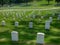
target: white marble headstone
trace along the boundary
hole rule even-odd
[[[60,20],[60,15],[58,15],[58,20]]]
[[[33,28],[33,22],[29,22],[29,28]]]
[[[46,34],[42,33],[37,33],[37,42],[36,43],[40,44],[44,44],[44,35]]]
[[[50,21],[46,21],[45,24],[45,29],[48,29],[49,31],[50,27]]]
[[[12,41],[18,41],[18,32],[16,31],[12,31],[11,34]]]
[[[53,21],[52,17],[49,17],[49,21],[52,22]]]
[[[3,27],[4,25],[5,27],[6,23],[3,19],[1,23]]]
[[[15,24],[16,28],[17,27],[19,26],[19,22],[16,21]]]

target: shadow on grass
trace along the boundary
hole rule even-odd
[[[51,41],[51,43],[58,44],[60,44],[60,38],[53,38],[49,41]]]
[[[19,42],[17,42],[13,41],[15,42],[11,41],[10,44],[13,45],[19,45]]]
[[[10,40],[11,35],[10,37],[10,33],[8,29],[7,31],[1,32],[0,33],[0,38],[9,38]]]
[[[50,4],[41,4],[41,6],[48,6],[52,4]]]
[[[9,41],[7,42],[3,41],[4,42],[0,42],[0,45],[21,45],[17,42],[15,42]]]

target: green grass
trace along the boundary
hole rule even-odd
[[[45,21],[48,20],[49,16],[52,16],[52,13],[54,10],[52,11],[52,10],[49,10],[49,11],[41,11],[40,13],[39,10],[35,11],[34,12],[32,10],[31,11],[26,11],[25,13],[23,13],[24,11],[21,11],[19,12],[19,11],[12,11],[13,12],[3,11],[3,12],[0,12],[0,45],[36,45],[36,37],[38,32],[42,32],[45,33],[45,43],[46,45],[59,45],[60,44],[60,21],[57,21],[57,17],[58,15],[57,15],[53,17],[53,22],[51,23],[51,28],[50,28],[50,31],[47,31],[44,29]],[[19,32],[19,42],[11,42],[11,31],[18,31]],[[29,29],[28,25],[30,20],[31,21],[32,20],[34,24],[34,28],[33,29]],[[32,16],[33,14],[37,15],[37,17],[35,19],[33,19],[29,17],[30,14],[33,12],[33,14],[31,15]],[[1,26],[1,21],[4,20],[6,21],[6,26],[3,27],[3,26]],[[19,26],[17,28],[14,26],[14,23],[15,21],[19,21]],[[17,18],[15,14],[18,13],[19,15],[22,15],[22,21],[20,17]],[[41,19],[40,16],[42,16],[42,15],[45,16],[45,15],[49,15],[43,19]],[[53,13],[59,12],[59,10],[55,10],[56,12]],[[8,16],[6,17],[6,14],[8,12]],[[25,16],[29,16],[27,18]],[[15,18],[15,20],[12,19]],[[40,20],[42,21],[40,22]],[[22,13],[23,13],[23,16]],[[4,13],[4,14],[3,14]],[[37,15],[38,14],[38,15]]]

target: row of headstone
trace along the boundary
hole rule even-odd
[[[25,17],[32,17],[33,19],[37,16],[34,14],[30,15],[26,15]],[[16,17],[19,18],[19,17],[22,18],[22,15],[20,15],[17,13],[16,13]],[[41,18],[44,18],[46,16],[41,16]],[[7,17],[8,17],[8,13],[7,15],[4,16]],[[14,17],[15,15],[11,15]],[[24,16],[24,15],[23,14],[23,16]],[[47,16],[48,16],[48,15],[47,14]]]
[[[51,24],[53,20],[52,17],[49,17],[49,21],[46,21],[45,24],[45,29],[50,29],[50,22]],[[29,28],[33,28],[33,22],[29,22]],[[2,22],[2,26],[5,26],[6,24],[7,23],[3,20]],[[16,28],[17,26],[18,28],[19,22],[16,21],[15,24]],[[60,14],[58,17],[58,20],[60,20]],[[14,20],[15,20],[15,19],[14,18]]]
[[[37,37],[36,42],[38,44],[42,44],[43,45],[44,43],[44,35],[46,34],[42,33],[38,32],[40,33],[37,33]],[[16,31],[12,31],[11,33],[11,37],[12,41],[19,41],[19,39],[18,32]]]
[[[16,21],[15,23],[15,27],[18,27],[19,26],[19,22]],[[5,24],[7,23],[3,20],[1,24],[3,26],[7,25]]]
[[[45,24],[45,29],[50,29],[50,21],[46,21]],[[29,28],[33,28],[33,22],[29,22]],[[15,27],[18,27],[19,26],[19,22],[16,21],[15,23]],[[3,19],[2,24],[3,27],[4,25],[5,27],[6,23]]]
[[[22,18],[22,15],[19,15],[17,12],[16,15],[17,18]],[[31,15],[33,19],[35,19],[36,15],[32,14],[34,15]],[[60,15],[58,15],[58,20],[60,20]],[[8,13],[4,16],[7,17],[8,17]],[[41,16],[42,20],[44,17],[45,16]],[[25,16],[27,18],[30,16]],[[50,18],[52,19],[51,16]],[[54,15],[54,14],[53,13],[53,15]],[[48,15],[47,14],[47,16],[48,16]],[[14,17],[14,16],[13,15],[13,17]]]
[[[29,28],[33,28],[33,22],[29,22]],[[15,27],[18,27],[19,26],[19,22],[16,21],[15,23]],[[2,22],[2,26],[5,26],[6,24],[7,23],[3,20]]]
[[[53,20],[52,17],[49,17],[50,22],[54,21]],[[57,20],[60,20],[60,15],[58,15]]]

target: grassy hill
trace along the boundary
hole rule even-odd
[[[60,45],[60,20],[59,21],[57,20],[58,14],[60,12],[59,9],[58,10],[45,10],[45,11],[43,10],[43,11],[39,11],[39,10],[29,10],[29,11],[24,11],[24,10],[20,11],[17,10],[17,11],[0,11],[0,45],[36,45],[36,37],[38,32],[42,32],[45,33],[45,43],[46,45]],[[19,42],[15,43],[14,41],[13,43],[11,42],[11,33],[12,31],[18,31],[19,32]],[[49,17],[51,17],[51,16],[53,17],[53,22],[51,23],[51,27],[49,31],[45,30],[45,27],[44,26],[45,26],[45,21],[49,19]],[[33,29],[29,29],[29,26],[28,25],[31,20],[34,23],[34,28]],[[1,21],[4,20],[6,21],[6,26],[1,26]],[[17,28],[14,26],[14,22],[17,21],[19,22],[19,26]],[[33,15],[35,15],[37,17],[33,18]],[[43,18],[40,17],[43,16]],[[16,13],[18,14],[16,15]],[[55,14],[53,15],[53,13]],[[54,16],[54,15],[56,15]]]

